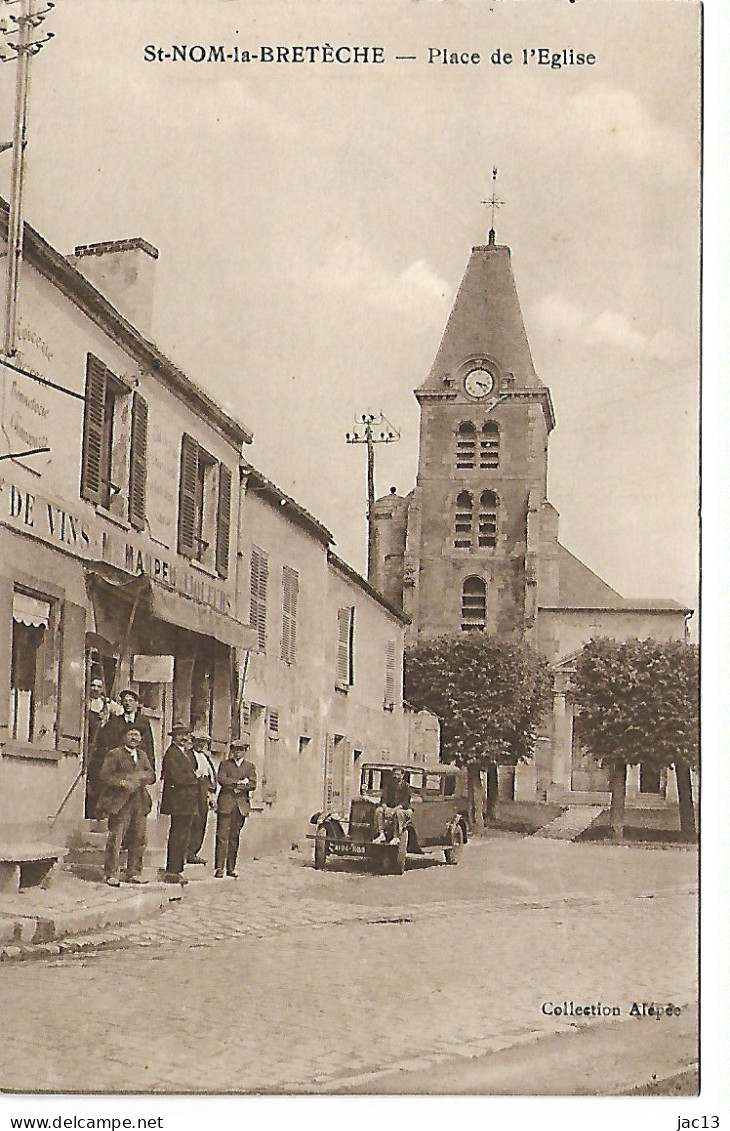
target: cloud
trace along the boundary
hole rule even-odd
[[[584,140],[593,142],[604,155],[620,156],[650,165],[654,178],[663,175],[670,180],[684,177],[687,168],[697,168],[698,152],[692,152],[689,145],[677,130],[654,119],[633,92],[597,85],[585,89],[571,99],[569,113]]]
[[[581,343],[615,350],[636,357],[642,357],[658,361],[675,361],[686,354],[687,346],[683,338],[672,330],[664,328],[652,334],[645,332],[631,319],[619,312],[607,310],[596,315],[561,293],[551,293],[539,301],[533,308],[535,320],[543,332],[560,340],[576,336],[580,337]]]
[[[396,274],[354,239],[344,239],[336,245],[315,273],[315,281],[326,290],[340,294],[356,294],[364,301],[377,308],[402,313],[410,313],[425,307],[440,308],[449,293],[449,285],[437,275],[423,258],[417,260]]]

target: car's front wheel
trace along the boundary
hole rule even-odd
[[[408,838],[408,833],[406,829],[400,837],[396,853],[392,866],[392,870],[394,874],[401,875],[404,873],[406,865]]]
[[[317,829],[315,836],[314,851],[314,867],[322,870],[326,864],[326,828],[323,826]]]
[[[453,831],[452,845],[444,850],[445,862],[450,865],[456,865],[460,858],[463,849],[464,841],[464,835],[462,827],[459,823]]]

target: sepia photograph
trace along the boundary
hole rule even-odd
[[[0,1055],[0,1090],[15,1115],[91,1115],[105,1096],[133,1128],[161,1127],[164,1097],[352,1096],[643,1097],[675,1097],[671,1131],[700,1093],[700,731],[699,494],[703,8],[690,0],[296,0],[4,0],[0,4],[0,999],[7,1033]],[[27,1119],[11,1127],[105,1126]]]

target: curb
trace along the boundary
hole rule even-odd
[[[182,897],[178,888],[172,894],[167,886],[156,885],[153,889],[93,908],[85,908],[73,911],[25,916],[21,915],[3,915],[0,920],[0,960],[20,957],[25,948],[56,943],[65,936],[99,931],[104,928],[135,922],[174,902],[179,902]],[[50,953],[60,953],[56,949]]]

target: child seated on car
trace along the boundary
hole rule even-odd
[[[397,844],[412,813],[410,797],[410,788],[403,769],[396,768],[392,771],[384,771],[380,802],[375,811],[375,821],[377,833],[373,843],[386,843],[390,833],[390,844]]]

